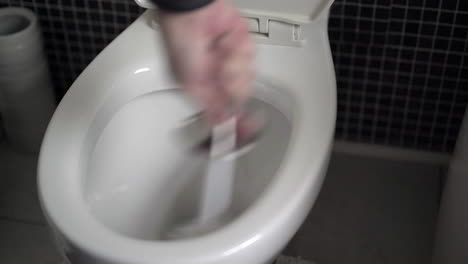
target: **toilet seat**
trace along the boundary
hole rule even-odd
[[[38,170],[40,199],[47,218],[57,232],[57,236],[69,257],[80,251],[80,259],[103,261],[105,263],[180,264],[195,263],[212,264],[265,263],[270,257],[272,247],[279,251],[295,232],[307,214],[319,191],[326,168],[334,130],[336,99],[335,82],[325,25],[318,22],[307,27],[305,35],[312,36],[302,48],[287,46],[259,45],[258,50],[259,73],[290,92],[296,103],[291,142],[282,166],[261,197],[246,211],[226,227],[201,237],[171,242],[141,240],[122,235],[104,225],[90,212],[83,190],[83,177],[86,173],[86,157],[92,150],[99,134],[112,116],[125,104],[133,98],[161,89],[170,89],[176,86],[171,76],[160,37],[154,35],[154,14],[147,11],[97,57],[79,77],[62,100],[51,121],[42,146]]]

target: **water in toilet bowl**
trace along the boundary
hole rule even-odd
[[[163,240],[169,229],[181,223],[195,219],[199,208],[202,190],[202,181],[209,159],[190,151],[186,142],[175,136],[174,130],[179,127],[181,121],[199,110],[190,105],[179,90],[167,90],[151,93],[135,98],[122,106],[99,132],[96,141],[88,156],[86,175],[84,183],[84,194],[92,214],[107,227],[117,232],[130,237],[148,240]],[[272,104],[264,100],[256,99],[251,103],[259,105],[267,111],[270,119],[269,127],[253,149],[236,159],[232,188],[232,203],[227,212],[215,220],[209,229],[201,232],[213,231],[220,226],[227,225],[245,211],[259,196],[273,178],[287,150],[291,131],[291,120]]]

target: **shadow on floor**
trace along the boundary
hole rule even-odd
[[[320,194],[306,221],[285,250],[285,255],[300,256],[320,264],[424,264],[430,263],[433,236],[440,195],[440,167],[401,162],[397,162],[343,155],[333,155],[327,176]]]

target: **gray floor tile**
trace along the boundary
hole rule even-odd
[[[409,264],[428,263],[432,244],[432,233],[438,206],[440,182],[439,175],[439,168],[435,167],[398,162],[393,162],[334,154],[327,177],[318,199],[308,218],[284,252],[288,256],[300,256],[304,259],[314,261],[319,264]],[[13,264],[31,263],[46,264],[59,263],[60,260],[53,246],[38,203],[36,183],[36,157],[16,153],[0,146],[0,236],[0,263]],[[16,223],[4,219],[17,220]]]
[[[0,243],[0,263],[5,264],[57,264],[61,263],[61,259],[54,246],[48,228],[44,225],[38,225],[24,224],[16,222],[6,221],[0,220],[0,232],[1,236]]]
[[[432,245],[433,231],[438,207],[440,180],[439,167],[340,155],[334,155],[331,161],[329,171],[323,187],[314,207],[302,227],[285,250],[285,255],[300,256],[321,264],[407,264],[429,263]]]
[[[38,201],[36,181],[36,173],[37,155],[28,155],[15,152],[4,146],[0,146],[0,170],[1,174],[0,181],[0,219],[17,219],[22,221],[37,222],[44,223],[42,213]]]

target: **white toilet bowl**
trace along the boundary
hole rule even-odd
[[[178,90],[172,77],[153,11],[147,11],[104,50],[85,70],[71,87],[58,107],[50,123],[43,142],[39,163],[39,193],[44,212],[53,230],[62,251],[72,263],[157,264],[270,264],[296,232],[311,208],[321,187],[327,166],[334,130],[336,110],[336,92],[334,72],[327,34],[328,10],[332,0],[313,1],[305,0],[288,1],[288,7],[283,0],[255,1],[235,1],[249,19],[253,34],[258,41],[257,58],[259,77],[256,83],[256,96],[252,103],[268,112],[269,124],[264,134],[250,151],[242,155],[237,162],[231,218],[220,228],[204,235],[187,239],[165,240],[163,234],[167,227],[192,216],[200,195],[200,178],[206,161],[191,154],[186,143],[177,132],[182,120],[200,110]]]

